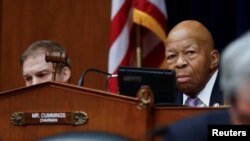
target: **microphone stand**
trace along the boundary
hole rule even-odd
[[[83,86],[85,77],[86,76],[88,72],[96,72],[110,76],[111,76],[113,75],[107,72],[102,71],[97,69],[92,68],[88,68],[90,69],[85,70],[82,74],[78,82],[78,86]]]

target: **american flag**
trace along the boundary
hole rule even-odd
[[[136,44],[135,27],[135,23],[141,26],[140,30],[141,36],[142,58],[142,67],[159,67],[165,58],[165,54],[164,41],[166,37],[167,17],[166,6],[164,0],[112,0],[111,19],[110,44],[109,57],[108,68],[108,72],[112,74],[116,74],[119,66],[136,66]],[[109,83],[109,91],[117,93],[117,82],[115,79],[111,79]]]

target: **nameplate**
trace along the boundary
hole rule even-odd
[[[35,125],[83,125],[88,121],[88,117],[87,113],[79,111],[75,111],[77,112],[17,112],[11,115],[11,123],[14,125],[18,126]]]

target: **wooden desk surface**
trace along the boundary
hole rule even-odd
[[[156,127],[164,125],[168,125],[177,121],[184,118],[189,117],[202,113],[215,110],[224,110],[228,108],[227,106],[224,106],[220,107],[209,107],[201,108],[183,107],[155,107],[154,110],[154,127]]]

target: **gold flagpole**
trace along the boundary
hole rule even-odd
[[[136,26],[136,59],[137,67],[142,67],[142,50],[141,35],[141,28],[139,24],[134,25]]]

